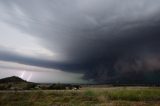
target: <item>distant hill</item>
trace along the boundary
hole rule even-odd
[[[15,83],[26,82],[28,82],[16,76],[10,76],[12,77],[8,77],[1,79],[0,78],[0,83]]]
[[[8,77],[1,79],[0,80],[0,90],[34,90],[32,89],[37,90],[37,89],[40,90],[38,89],[45,90],[59,90],[72,89],[76,90],[80,88],[80,85],[66,84],[55,83],[51,84],[44,84],[40,83],[28,82],[16,76],[11,76],[13,77]]]
[[[35,88],[36,84],[31,82],[28,82],[16,76],[10,76],[12,77],[8,77],[6,78],[0,79],[0,90],[30,90]]]

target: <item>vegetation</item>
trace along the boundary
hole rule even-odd
[[[53,85],[49,86],[49,89],[58,90],[65,90],[66,89],[65,85],[59,84],[51,84]]]
[[[36,86],[37,85],[33,83],[19,82],[16,83],[10,82],[6,83],[0,83],[0,90],[16,90],[14,89],[21,90],[30,90],[35,88]]]
[[[91,88],[87,87],[89,88],[82,88],[79,90],[35,90],[23,92],[24,91],[8,92],[0,92],[0,106],[160,106],[160,89],[155,87],[156,88],[136,87],[120,87],[100,88]]]
[[[127,87],[125,86],[121,87],[117,87],[94,85],[86,85],[89,87],[82,87],[81,89],[79,85],[63,84],[58,83],[56,84],[40,84],[28,82],[14,76],[12,77],[5,78],[0,80],[0,106],[160,106],[160,91],[159,87]]]
[[[9,77],[2,79],[0,79],[0,90],[16,90],[14,89],[21,90],[28,90],[36,86],[34,85],[36,84],[29,82],[28,82],[18,77],[14,76],[10,77]]]
[[[58,83],[56,84],[40,84],[36,83],[28,82],[18,77],[14,76],[13,77],[9,77],[2,79],[0,79],[0,90],[58,90],[73,89],[79,89],[80,87],[79,85],[63,84]]]

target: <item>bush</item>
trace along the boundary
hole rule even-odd
[[[6,89],[5,85],[0,85],[0,90],[6,90]]]
[[[23,88],[27,90],[34,89],[36,86],[36,84],[32,83],[28,83],[26,87],[27,88]]]
[[[52,84],[49,88],[49,89],[58,90],[65,90],[66,89],[65,85],[59,84]]]

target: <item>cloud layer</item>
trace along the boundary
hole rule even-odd
[[[133,83],[137,81],[134,76],[139,76],[140,83],[153,82],[158,78],[154,73],[158,73],[160,61],[159,60],[159,44],[160,39],[159,35],[160,33],[159,29],[160,15],[159,17],[160,9],[160,1],[158,0],[150,1],[152,0],[136,0],[132,1],[126,0],[70,0],[63,0],[59,1],[57,0],[36,0],[32,1],[12,0],[7,0],[3,1],[0,1],[0,15],[1,13],[0,21],[10,26],[15,28],[28,36],[34,37],[38,45],[41,47],[40,52],[33,52],[37,55],[27,55],[22,52],[18,54],[10,48],[11,53],[0,49],[0,60],[9,61],[25,64],[63,70],[68,72],[83,73],[85,74],[84,78],[88,80],[92,80],[96,82],[124,82],[127,80]],[[43,55],[38,55],[44,50]],[[1,35],[0,37],[4,37],[6,35]],[[52,54],[54,55],[47,55]]]

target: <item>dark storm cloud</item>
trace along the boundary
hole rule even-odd
[[[78,72],[83,71],[81,70],[85,69],[85,66],[81,64],[71,63],[59,62],[52,60],[43,59],[38,57],[37,59],[37,57],[33,57],[20,54],[17,54],[17,52],[11,51],[5,50],[7,51],[0,51],[0,60],[5,61],[13,62],[29,65],[42,67],[51,68],[58,69],[67,71],[74,72],[75,69]],[[78,70],[77,68],[78,66]]]
[[[19,62],[25,64],[29,64],[39,66],[61,69],[65,71],[83,70],[83,73],[85,70],[85,78],[94,80],[98,82],[115,82],[120,81],[122,82],[126,80],[131,79],[131,83],[136,81],[134,75],[136,75],[146,81],[146,77],[141,77],[147,73],[147,78],[151,79],[156,76],[153,73],[159,69],[159,63],[158,59],[154,61],[158,64],[155,66],[148,61],[152,58],[159,57],[159,46],[160,36],[159,38],[160,18],[159,14],[160,12],[160,1],[158,0],[150,1],[152,0],[133,0],[135,1],[127,0],[60,0],[62,1],[54,0],[37,0],[33,1],[11,0],[7,0],[3,1],[0,1],[0,14],[4,14],[0,19],[7,23],[8,23],[26,33],[28,33],[37,38],[41,44],[53,52],[58,54],[63,57],[62,62],[52,62],[57,60],[50,61],[41,59],[30,58],[18,56],[11,54],[7,54],[7,56],[2,58],[3,54],[0,58],[6,60]],[[148,76],[148,73],[152,73],[154,76]],[[153,54],[156,57],[152,57]]]

